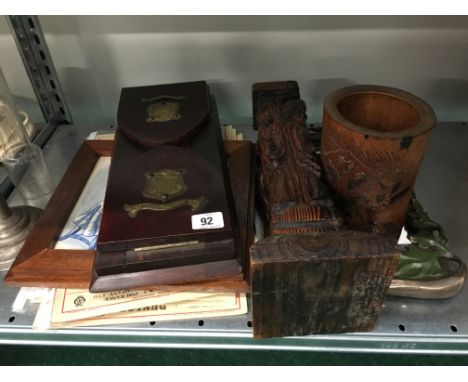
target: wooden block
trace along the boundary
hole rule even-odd
[[[258,242],[251,247],[251,278],[254,338],[262,338],[320,333],[334,333],[372,330],[380,313],[383,301],[399,261],[400,254],[394,239],[378,234],[354,231],[331,232],[326,232],[272,236]]]

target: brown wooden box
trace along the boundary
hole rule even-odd
[[[117,115],[118,124],[106,191],[90,290],[96,292],[136,287],[156,283],[175,283],[201,281],[218,277],[228,277],[242,272],[242,251],[239,240],[237,219],[231,189],[231,184],[226,166],[227,158],[222,146],[221,129],[215,100],[210,94],[206,81],[122,88]],[[217,224],[198,226],[195,220],[215,213],[220,219]]]

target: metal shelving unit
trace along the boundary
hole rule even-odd
[[[153,324],[145,323],[36,332],[31,329],[37,307],[33,307],[22,314],[11,312],[11,306],[19,289],[2,286],[0,290],[0,344],[16,344],[124,347],[259,350],[315,351],[328,352],[371,352],[413,354],[468,354],[468,291],[466,286],[458,296],[447,300],[422,300],[388,297],[378,324],[373,332],[333,335],[321,335],[262,340],[253,340],[251,330],[250,314],[235,317],[205,319],[201,327],[198,319]],[[416,190],[419,198],[432,217],[445,228],[451,250],[468,262],[468,238],[465,233],[468,226],[468,207],[465,202],[468,185],[464,176],[468,163],[468,152],[465,147],[468,137],[468,128],[460,123],[439,125],[433,132],[429,148],[418,179]],[[71,129],[58,128],[44,148],[45,159],[50,163],[53,180],[56,184],[65,171],[77,148],[90,131],[76,125]],[[238,129],[252,135],[252,128],[243,125]],[[14,193],[10,199],[11,204],[21,201]]]
[[[38,102],[43,113],[46,123],[38,126],[39,132],[32,142],[41,147],[45,144],[59,125],[68,124],[72,123],[71,115],[64,96],[41,26],[37,16],[30,15],[18,16],[13,15],[7,17],[11,31],[23,63],[30,80]],[[8,178],[4,169],[0,167],[0,192],[4,195],[9,195],[13,189],[13,185]]]
[[[32,15],[16,16],[8,16],[10,28],[19,52],[46,121],[57,124],[68,124],[72,123],[71,115],[65,100],[58,76],[43,33],[38,17]]]
[[[447,300],[422,300],[388,297],[377,325],[373,332],[332,335],[321,335],[260,340],[252,339],[250,313],[242,316],[223,318],[214,318],[158,323],[149,323],[53,330],[42,332],[32,331],[32,325],[37,307],[32,306],[23,313],[12,313],[11,307],[19,289],[0,287],[0,344],[49,345],[156,348],[251,350],[269,350],[339,352],[361,352],[411,354],[468,354],[468,288],[464,288],[458,296]],[[465,199],[468,194],[468,179],[465,172],[468,167],[468,151],[465,146],[468,141],[468,127],[461,123],[441,123],[433,131],[429,146],[416,185],[416,192],[419,199],[432,218],[443,226],[448,237],[450,250],[468,263],[468,206]],[[84,126],[73,125],[68,128],[57,127],[43,148],[55,185],[60,180],[75,152],[90,130]],[[250,126],[235,126],[249,138],[255,139],[255,133]],[[10,204],[22,203],[14,192],[9,200]]]

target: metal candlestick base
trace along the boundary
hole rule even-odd
[[[6,204],[0,203],[3,204],[0,209],[0,271],[8,270],[19,252],[26,238],[40,214],[42,210],[38,208],[29,206],[22,206],[5,209]]]

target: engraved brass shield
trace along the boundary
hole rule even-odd
[[[163,100],[158,102],[147,105],[147,112],[148,116],[146,120],[148,122],[164,122],[181,119],[181,116],[179,112],[180,104],[173,100]]]
[[[185,193],[188,188],[184,181],[183,176],[184,170],[180,169],[176,170],[172,169],[163,169],[158,171],[145,173],[145,186],[143,190],[143,196],[152,199],[156,199],[162,202],[166,202]]]

